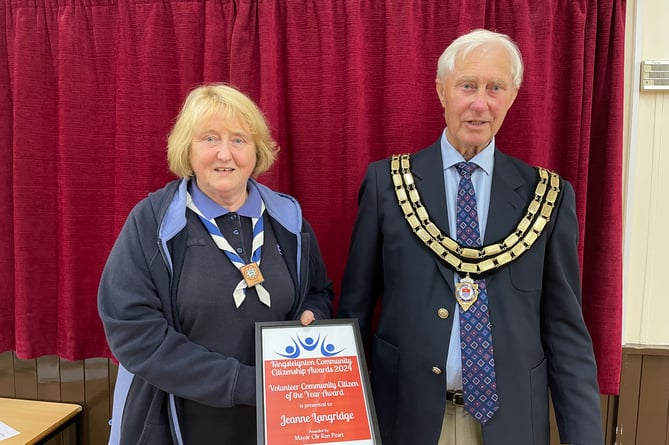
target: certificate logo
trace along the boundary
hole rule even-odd
[[[303,352],[311,352],[320,348],[320,354],[324,357],[331,357],[336,356],[341,353],[344,349],[338,349],[335,344],[327,342],[327,337],[324,336],[322,340],[319,332],[317,339],[312,336],[307,336],[303,338],[298,334],[290,338],[291,344],[286,345],[283,352],[276,351],[277,354],[285,358],[297,358],[301,356]]]

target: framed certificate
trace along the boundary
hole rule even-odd
[[[336,320],[317,320],[305,327],[297,321],[256,323],[257,417],[258,445],[282,445],[291,444],[316,445],[333,444],[356,445],[381,445],[364,354],[361,343],[357,319],[340,319]]]

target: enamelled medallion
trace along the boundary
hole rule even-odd
[[[463,278],[456,284],[456,288],[455,295],[458,302],[464,311],[468,310],[470,306],[474,304],[478,297],[479,291],[478,284],[468,275]]]

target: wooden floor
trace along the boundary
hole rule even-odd
[[[83,406],[82,445],[102,445],[107,442],[109,433],[108,421],[111,416],[111,397],[118,367],[108,359],[96,358],[77,361],[67,361],[54,356],[48,356],[26,360],[19,359],[13,352],[1,352],[0,357],[0,397],[5,397],[77,403]],[[623,347],[623,367],[620,396],[602,396],[602,421],[606,436],[605,445],[623,444],[628,445],[669,445],[669,347],[648,348]],[[71,445],[75,442],[71,433],[66,432],[51,440],[47,445]],[[559,445],[557,433],[553,427],[551,445]]]

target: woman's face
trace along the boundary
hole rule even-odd
[[[194,134],[190,154],[190,160],[199,189],[214,201],[231,211],[235,211],[241,207],[247,198],[247,183],[253,172],[256,164],[256,146],[252,136],[236,117],[226,118],[219,116],[213,116],[205,122]]]

